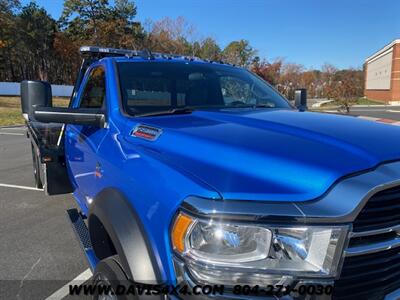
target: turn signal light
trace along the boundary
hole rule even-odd
[[[172,232],[172,244],[174,249],[181,253],[185,250],[185,238],[187,231],[189,227],[193,222],[193,218],[192,220],[189,216],[183,214],[179,214],[175,221]]]

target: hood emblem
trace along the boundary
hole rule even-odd
[[[155,141],[162,133],[162,129],[146,125],[138,125],[131,131],[130,135],[135,137],[140,138],[151,141]]]

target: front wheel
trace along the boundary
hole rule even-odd
[[[98,263],[95,269],[93,277],[93,285],[96,286],[96,291],[93,297],[93,300],[97,300],[132,299],[139,299],[136,297],[129,297],[126,295],[120,294],[116,295],[116,291],[121,290],[121,286],[128,288],[129,282],[127,277],[121,266],[120,261],[118,255],[113,256],[109,257],[102,260]],[[102,293],[98,291],[105,290],[106,289],[107,293]]]

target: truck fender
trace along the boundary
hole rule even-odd
[[[89,209],[88,218],[90,237],[93,242],[93,247],[97,256],[102,247],[108,245],[96,244],[96,234],[102,235],[96,228],[90,228],[91,224],[96,224],[100,221],[112,242],[119,257],[124,270],[129,279],[142,283],[157,284],[162,284],[160,270],[149,242],[143,226],[137,214],[123,193],[113,188],[106,188],[96,196]]]

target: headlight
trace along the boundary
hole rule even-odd
[[[192,229],[189,237],[187,243],[193,257],[209,263],[220,264],[238,264],[266,259],[268,255],[268,250],[271,244],[271,231],[264,228],[252,226],[239,226],[224,224],[217,224],[197,222]]]
[[[207,221],[196,219],[184,214],[179,214],[176,218],[172,232],[172,243],[176,252],[183,258],[190,272],[198,281],[211,283],[258,284],[262,283],[275,284],[279,283],[282,278],[305,277],[335,277],[338,271],[344,244],[347,238],[348,226],[294,226],[260,225],[237,223],[228,223],[212,220]]]

